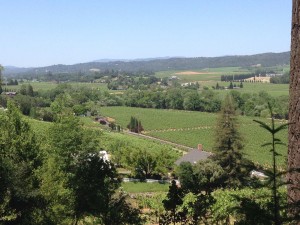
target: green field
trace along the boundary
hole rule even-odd
[[[191,82],[196,81],[200,83],[200,87],[201,89],[205,86],[212,90],[212,86],[216,86],[217,82],[218,82],[220,86],[229,86],[229,82],[221,82],[220,80],[222,75],[244,74],[252,72],[246,69],[238,67],[224,67],[220,68],[210,68],[199,70],[193,70],[161,71],[156,73],[155,75],[160,78],[166,77],[177,76],[180,83]],[[270,94],[271,96],[275,97],[283,95],[289,95],[289,84],[281,84],[259,83],[250,83],[244,82],[244,88],[240,89],[235,89],[242,93],[257,93],[263,90]],[[269,69],[279,72],[285,72],[289,70],[289,65],[284,67],[270,67]],[[181,74],[188,71],[193,71],[191,72],[202,73],[200,74]],[[229,90],[218,90],[216,91],[222,95]],[[238,81],[236,84],[239,85]]]
[[[176,76],[181,80],[179,80],[181,83],[195,81],[219,81],[222,74],[223,75],[227,75],[238,74],[249,73],[249,70],[240,68],[241,67],[223,67],[221,68],[209,68],[198,70],[200,69],[192,70],[184,70],[168,71],[164,71],[156,72],[155,76],[159,77],[160,78],[167,77]],[[200,73],[198,74],[187,74],[189,73],[183,74],[188,71],[192,71],[193,72]]]
[[[212,125],[211,120],[215,120],[216,114],[206,113],[202,112],[177,110],[169,110],[151,109],[128,107],[102,107],[99,114],[111,117],[116,119],[116,122],[124,128],[128,125],[131,115],[142,121],[142,124],[146,132],[147,131],[156,130],[171,129],[186,128]]]
[[[118,107],[103,107],[100,111],[103,115],[115,118],[117,123],[121,124],[124,128],[129,122],[130,116],[134,116],[140,119],[147,135],[160,138],[166,140],[176,143],[192,147],[196,147],[199,142],[203,144],[205,150],[209,151],[213,151],[214,139],[214,132],[217,115],[208,113],[171,110],[145,109],[140,108]],[[257,163],[270,165],[271,160],[271,156],[268,149],[260,147],[262,144],[270,140],[270,136],[261,128],[255,123],[251,117],[239,116],[240,126],[240,130],[244,137],[245,148],[244,149],[244,153],[246,157]],[[283,156],[279,158],[279,164],[284,165],[287,152],[287,147],[279,146],[278,150]],[[278,137],[282,139],[286,144],[287,140],[287,130],[280,132]],[[254,118],[266,122],[270,122],[270,120],[261,118]]]
[[[167,192],[169,188],[169,184],[168,183],[164,184],[156,183],[135,182],[123,182],[121,188],[126,192],[130,193],[134,193],[153,192]]]
[[[262,83],[248,83],[244,82],[243,85],[245,87],[238,89],[234,89],[242,93],[250,93],[252,94],[261,92],[259,91],[264,91],[271,95],[271,96],[276,97],[285,95],[289,95],[289,85],[287,84],[282,84]],[[226,93],[230,90],[216,90],[219,94],[223,95],[228,94]],[[211,86],[215,86],[216,84],[216,82],[210,82],[209,84],[207,83],[202,84],[205,85],[211,88]],[[222,86],[229,86],[230,83],[226,82],[217,82]],[[239,83],[234,83],[237,85],[239,85]]]

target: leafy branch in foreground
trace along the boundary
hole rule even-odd
[[[275,134],[287,128],[289,124],[290,123],[286,123],[277,127],[275,127],[274,115],[270,103],[268,103],[268,107],[271,115],[271,124],[270,126],[262,121],[254,120],[256,122],[264,129],[271,134],[272,138],[271,142],[268,142],[262,145],[262,147],[271,146],[270,151],[272,154],[272,161],[273,166],[271,176],[271,180],[273,184],[272,186],[273,196],[273,202],[274,224],[277,225],[281,224],[281,221],[279,211],[278,190],[277,178],[279,174],[277,172],[276,157],[280,155],[276,150],[275,146],[278,145],[285,145],[281,140],[275,137]]]

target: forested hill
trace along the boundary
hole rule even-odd
[[[38,73],[38,74],[50,72],[55,73],[63,73],[86,72],[92,69],[99,69],[102,71],[108,69],[127,71],[152,71],[177,70],[202,69],[205,68],[230,67],[238,66],[241,67],[245,67],[260,64],[265,67],[288,64],[290,60],[290,52],[285,52],[281,53],[266,53],[253,55],[235,56],[209,57],[180,58],[169,58],[163,59],[159,58],[151,60],[116,61],[106,62],[93,62],[70,65],[54,65],[46,67],[32,68],[25,68],[19,69],[15,68],[12,70],[8,67],[5,71],[6,75],[12,74],[23,73],[27,74],[32,73]]]

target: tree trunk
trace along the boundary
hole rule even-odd
[[[291,204],[300,203],[300,172],[290,172],[293,170],[300,168],[300,0],[293,0],[292,19],[291,42],[291,50],[290,73],[290,87],[289,118],[289,122],[292,123],[289,127],[289,132],[288,163],[288,167],[289,171],[288,176],[288,180],[290,183],[288,186],[289,203]],[[299,216],[299,204],[298,207],[290,207],[290,214],[293,216]],[[300,224],[298,221],[297,224]]]

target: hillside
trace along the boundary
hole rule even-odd
[[[128,71],[151,71],[158,72],[156,71],[178,70],[201,69],[205,68],[228,67],[246,67],[259,64],[266,67],[289,64],[290,56],[290,52],[285,52],[281,53],[266,53],[253,55],[233,56],[211,57],[177,58],[160,58],[144,60],[140,59],[132,61],[121,61],[99,62],[92,62],[69,65],[63,65],[61,64],[44,67],[30,68],[14,68],[8,67],[4,70],[5,75],[26,74],[41,74],[49,72],[56,73],[88,72],[92,69],[106,70],[108,69]]]

